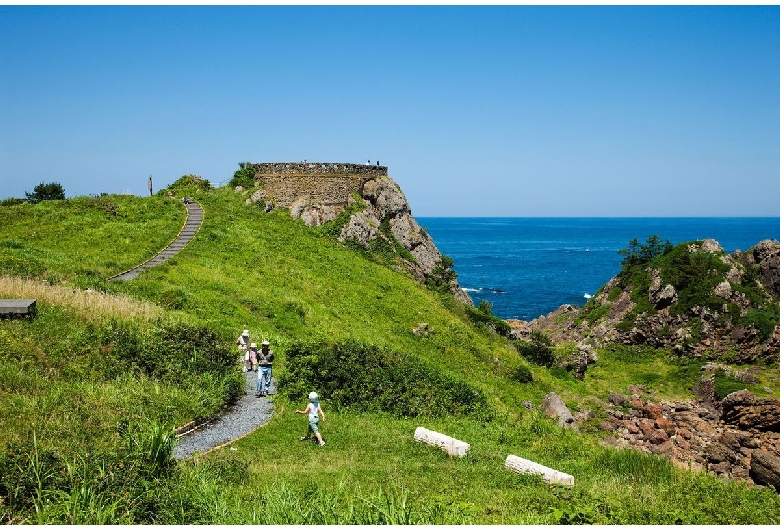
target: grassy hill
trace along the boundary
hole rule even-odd
[[[528,364],[509,340],[472,321],[465,307],[387,266],[387,259],[334,241],[329,225],[309,229],[282,209],[266,213],[229,189],[205,190],[182,178],[173,191],[196,198],[205,210],[204,224],[195,239],[176,257],[128,282],[108,282],[104,279],[143,262],[175,237],[185,218],[185,207],[176,199],[106,196],[0,207],[0,297],[37,298],[40,313],[34,321],[0,321],[0,442],[6,446],[0,460],[0,521],[62,523],[343,523],[520,524],[553,523],[776,523],[780,518],[778,494],[674,467],[660,457],[600,446],[599,410],[612,389],[637,382],[635,374],[662,369],[671,377],[664,391],[676,397],[687,397],[694,370],[678,369],[654,357],[645,367],[610,353],[595,376],[580,382],[563,372]],[[268,424],[228,447],[184,463],[171,462],[172,427],[217,411],[238,394],[243,380],[235,360],[233,341],[247,327],[255,338],[268,338],[277,354],[273,375],[284,384],[274,398],[275,414]],[[297,442],[307,424],[294,410],[304,405],[303,391],[326,381],[335,389],[351,389],[353,401],[335,391],[321,399],[329,420],[321,426],[328,446],[321,448]],[[543,396],[555,390],[573,411],[591,409],[595,415],[578,433],[562,429],[538,411]],[[575,487],[548,486],[536,477],[515,475],[503,467],[508,453],[575,475]],[[456,459],[413,440],[414,429],[421,425],[471,443],[470,454]],[[417,400],[413,410],[406,405],[421,391],[477,402],[479,407],[453,407],[449,414]],[[303,358],[313,366],[328,366],[343,378],[304,369]],[[425,321],[431,332],[421,337],[411,331]],[[359,379],[361,389],[344,383]]]

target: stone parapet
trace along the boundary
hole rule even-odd
[[[251,165],[258,177],[273,176],[344,176],[359,176],[367,178],[371,178],[388,175],[388,168],[384,166],[364,164],[321,162],[275,162],[271,163],[255,163]]]
[[[303,199],[311,204],[346,207],[352,194],[356,192],[360,193],[365,182],[380,177],[387,177],[387,167],[367,164],[299,162],[281,162],[251,164],[256,180],[265,189],[267,198],[281,208],[291,208],[296,201]]]

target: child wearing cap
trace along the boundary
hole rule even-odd
[[[307,406],[304,410],[296,410],[295,412],[299,414],[308,414],[308,428],[306,436],[300,437],[299,440],[304,441],[310,439],[312,433],[315,435],[319,445],[324,447],[325,443],[318,429],[319,416],[321,415],[324,422],[326,420],[324,412],[318,400],[318,396],[316,392],[311,392],[309,395],[309,402]]]

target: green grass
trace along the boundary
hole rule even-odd
[[[556,391],[573,411],[601,408],[610,393],[641,382],[657,390],[660,397],[689,397],[700,366],[645,350],[603,351],[583,381],[525,362],[509,340],[473,323],[466,308],[391,268],[388,256],[375,257],[334,241],[332,227],[311,230],[282,210],[265,214],[228,189],[206,191],[191,183],[184,193],[199,200],[206,213],[201,233],[176,257],[129,282],[104,282],[105,278],[144,261],[175,237],[185,218],[181,202],[162,198],[108,197],[109,205],[87,198],[1,208],[9,222],[0,226],[0,262],[6,275],[35,278],[29,282],[0,282],[0,296],[38,297],[40,314],[34,321],[0,321],[0,442],[13,444],[0,458],[0,488],[31,476],[26,504],[0,506],[3,522],[215,524],[550,524],[567,523],[670,524],[676,522],[710,524],[747,523],[776,524],[780,519],[780,503],[776,494],[676,468],[659,457],[601,447],[599,431],[589,423],[577,435],[521,404],[527,400],[538,406],[546,393]],[[341,407],[326,394],[321,400],[329,420],[320,425],[327,444],[324,448],[296,441],[306,430],[306,419],[292,411],[305,405],[284,392],[274,397],[275,414],[268,424],[228,447],[177,465],[169,465],[168,427],[219,411],[242,378],[238,370],[198,369],[191,352],[232,351],[234,338],[247,327],[254,337],[269,339],[278,356],[273,371],[280,382],[289,373],[286,355],[296,343],[354,344],[379,348],[448,388],[472,388],[484,397],[491,416],[476,414],[406,416],[368,408]],[[513,453],[576,476],[574,488],[546,485],[537,477],[517,475],[503,468],[506,455]],[[468,457],[456,459],[412,439],[417,425],[472,443]],[[58,284],[101,289],[92,303]],[[411,330],[424,321],[432,332],[423,338]],[[34,464],[33,454],[49,454],[49,464]],[[776,380],[761,380],[774,389]]]

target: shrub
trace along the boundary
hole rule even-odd
[[[523,365],[519,365],[512,371],[510,377],[515,381],[521,383],[528,383],[533,382],[533,378],[532,374],[530,370],[527,366]]]
[[[349,340],[338,344],[312,343],[296,343],[286,353],[287,372],[280,377],[280,388],[293,400],[305,399],[308,392],[314,389],[338,407],[359,409],[365,411],[383,411],[403,417],[458,415],[486,415],[487,403],[484,393],[464,382],[443,374],[438,370],[415,358],[388,349]]]
[[[241,185],[244,188],[252,188],[255,184],[255,172],[250,162],[241,162],[239,165],[240,169],[234,172],[233,178],[229,181],[229,186],[234,188]]]
[[[10,198],[6,199],[0,200],[0,206],[13,206],[27,203],[27,199],[15,198]]]
[[[555,359],[552,346],[552,340],[542,332],[534,329],[531,333],[531,340],[527,342],[525,341],[517,341],[515,345],[521,355],[528,360],[540,366],[551,367]]]
[[[432,290],[443,293],[449,292],[451,285],[457,278],[457,272],[453,271],[454,262],[451,257],[444,255],[436,262],[431,273],[426,279],[426,286]]]
[[[481,300],[477,307],[477,310],[487,315],[492,315],[493,305],[489,301],[482,299],[484,300]]]
[[[631,267],[648,263],[657,256],[665,254],[671,251],[673,247],[670,241],[661,242],[659,235],[651,235],[646,240],[646,244],[640,244],[636,238],[631,240],[627,248],[619,250],[618,254],[625,256],[621,263],[624,269]]]
[[[490,329],[501,336],[508,336],[511,331],[511,327],[503,320],[490,314],[484,312],[484,311],[467,306],[465,306],[466,313],[470,320],[477,325],[481,325]]]
[[[780,311],[777,306],[770,306],[764,309],[750,308],[740,320],[740,324],[747,327],[752,326],[757,329],[761,341],[765,342],[773,335],[774,329],[780,319]]]

